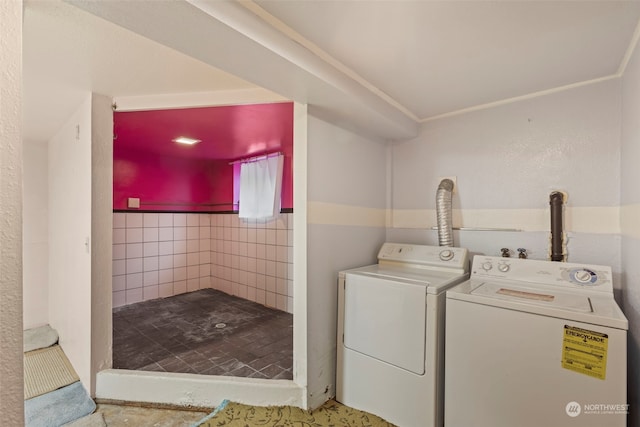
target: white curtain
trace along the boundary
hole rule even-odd
[[[283,156],[279,155],[240,164],[240,171],[239,217],[246,219],[269,219],[277,216],[280,210],[280,202],[282,182],[283,162]]]

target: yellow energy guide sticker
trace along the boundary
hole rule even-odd
[[[608,342],[608,335],[601,333],[580,328],[564,325],[564,332],[562,356],[562,367],[569,370],[604,380],[606,375],[606,369]]]

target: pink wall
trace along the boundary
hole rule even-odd
[[[140,198],[140,210],[151,211],[178,211],[189,212],[238,210],[233,204],[233,167],[229,163],[236,160],[280,151],[285,156],[283,174],[282,209],[293,208],[293,103],[266,104],[114,113],[114,190],[113,209],[118,210],[127,209],[127,198],[132,197]],[[178,136],[189,136],[203,141],[195,145],[186,147],[171,141]]]
[[[281,201],[281,209],[293,209],[293,146],[292,141],[287,146],[283,145],[279,151],[284,154],[283,173]]]
[[[233,189],[233,168],[227,161],[170,157],[162,156],[134,151],[119,154],[114,160],[114,210],[127,209],[127,197],[140,198],[141,205],[140,210],[159,211],[229,211],[235,209],[232,205]],[[210,205],[214,204],[219,206],[202,206],[203,204]]]

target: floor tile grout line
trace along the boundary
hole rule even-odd
[[[178,352],[174,350],[168,350],[166,343],[166,341],[162,340],[165,344],[160,343],[158,339],[151,337],[155,335],[155,332],[160,330],[157,324],[159,322],[152,322],[144,326],[151,329],[154,333],[150,335],[147,330],[136,327],[135,330],[145,337],[145,338],[173,356],[178,358],[184,365],[197,372],[197,369],[193,367],[196,365],[205,367],[209,370],[214,369],[206,364],[204,358],[214,366],[221,366],[216,364],[217,359],[216,358],[221,356],[215,356],[216,352],[207,351],[207,354],[203,354],[198,350],[205,349],[206,352],[207,345],[201,346],[200,345],[185,352]],[[259,373],[264,374],[256,367],[252,366],[252,364],[272,354],[277,354],[282,352],[282,348],[277,345],[273,352],[260,356],[260,349],[274,344],[281,343],[286,347],[291,347],[285,351],[291,352],[292,342],[292,336],[289,341],[285,335],[278,333],[272,342],[267,342],[255,348],[248,348],[247,350],[248,354],[256,356],[257,357],[248,362],[243,361],[248,359],[243,355],[239,361],[244,365],[236,369],[249,368],[249,376]],[[222,340],[218,340],[219,344],[228,341],[233,341],[230,345],[240,348],[246,348],[247,341],[253,341],[246,339],[256,334],[254,331],[250,331],[244,330],[246,324],[242,323],[238,327],[243,330],[242,335],[236,338],[241,338],[241,341],[235,340],[228,340],[229,336],[225,335],[221,335]],[[277,319],[272,310],[259,305],[258,309],[252,309],[250,315],[254,316],[258,316],[258,320],[265,322],[265,316],[267,321]],[[190,300],[185,302],[189,310],[199,310],[207,307],[202,302],[202,300]],[[203,330],[196,324],[184,321],[191,326],[192,330],[190,331],[185,331],[184,329],[180,328],[183,334],[192,333],[194,329],[197,330]],[[246,302],[234,304],[236,309],[244,310],[245,313],[249,311],[246,306]],[[224,294],[227,298],[225,299],[235,302],[231,296]],[[226,359],[230,356],[223,352],[223,358]],[[176,344],[172,343],[172,345],[179,345],[179,341],[176,339]],[[278,375],[282,375],[285,370],[275,374]],[[143,316],[136,314],[135,318],[140,318]],[[189,343],[184,343],[185,347],[189,347]],[[193,352],[191,355],[187,356],[187,352]],[[193,353],[197,355],[194,362]],[[266,313],[266,315],[262,317],[259,316]],[[166,319],[165,319],[160,322],[166,322]],[[176,304],[171,304],[172,308]],[[292,364],[292,354],[290,358]],[[260,336],[264,335],[261,331]],[[201,355],[203,359],[199,359]],[[191,359],[191,363],[187,361]],[[278,361],[281,362],[280,357]],[[278,323],[282,323],[280,320]]]

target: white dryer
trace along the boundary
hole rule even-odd
[[[446,310],[445,427],[572,427],[626,427],[626,351],[628,322],[613,298],[611,267],[579,264],[480,256],[474,256],[471,279],[447,292]]]
[[[469,278],[468,250],[461,248],[385,243],[379,251],[377,264],[346,271],[339,273],[336,399],[342,403],[380,416],[390,422],[403,427],[422,427],[441,426],[443,418],[443,361],[445,290]]]

